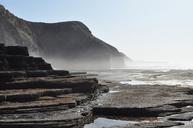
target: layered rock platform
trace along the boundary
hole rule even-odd
[[[0,109],[0,128],[20,128],[24,127],[31,128],[54,128],[81,127],[90,120],[91,111],[87,104],[90,101],[95,98],[99,91],[102,86],[103,85],[99,85],[97,79],[92,78],[88,78],[84,76],[78,75],[71,75],[68,71],[62,70],[53,70],[50,64],[46,62],[41,58],[34,57],[30,56],[26,47],[14,46],[5,46],[2,44],[0,44]]]
[[[107,128],[166,128],[170,127],[175,128],[178,126],[179,128],[186,127],[184,121],[191,123],[193,110],[193,88],[172,86],[156,85],[134,85],[136,86],[122,84],[110,81],[106,82],[102,81],[99,82],[109,86],[112,92],[98,96],[103,92],[108,92],[108,87],[100,84],[97,79],[92,77],[94,76],[83,73],[70,73],[69,71],[61,70],[53,70],[52,66],[41,58],[30,56],[26,47],[14,46],[5,46],[0,43],[0,128],[83,128],[86,124],[90,125],[89,123],[94,122],[96,118],[104,117],[112,119],[135,120],[137,123],[123,126],[113,126]],[[146,120],[149,122],[142,122]],[[88,128],[92,128],[92,124],[91,127],[85,127]]]
[[[192,128],[193,126],[192,119],[193,121],[193,88],[187,87],[176,86],[156,85],[131,85],[109,82],[110,89],[111,89],[110,93],[98,97],[93,108],[93,114],[96,118],[101,117],[106,117],[107,119],[111,119],[124,121],[128,121],[128,123],[124,125],[119,126],[119,124],[113,126],[105,127],[106,128]],[[93,124],[89,124],[92,126],[88,128],[92,128]],[[129,121],[134,121],[135,123],[131,122]]]

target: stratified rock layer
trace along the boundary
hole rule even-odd
[[[47,63],[41,58],[34,57],[30,56],[29,55],[28,51],[26,47],[16,46],[11,46],[5,47],[4,44],[0,44],[0,70],[3,71],[7,71],[24,70],[52,70],[52,69],[51,65]],[[2,78],[4,73],[5,77],[6,77],[6,73],[1,72],[0,76],[1,74]],[[7,77],[9,77],[8,75]]]
[[[28,51],[26,47],[14,46],[10,46],[6,47],[2,44],[0,44],[0,63],[1,61],[0,70],[0,127],[3,128],[60,128],[60,127],[65,128],[73,127],[77,128],[81,127],[91,119],[91,112],[89,107],[83,104],[87,103],[94,98],[98,93],[98,89],[103,86],[98,84],[97,79],[91,78],[87,78],[83,76],[77,74],[71,75],[68,71],[62,70],[53,70],[50,64],[46,63],[42,58],[38,58],[29,56]]]
[[[192,123],[193,115],[192,117],[193,109],[193,89],[186,87],[159,85],[132,85],[116,83],[110,82],[112,83],[108,83],[111,88],[111,93],[106,94],[99,97],[95,103],[95,106],[93,106],[93,114],[97,117],[106,117],[109,119],[114,119],[128,121],[135,121],[135,123],[128,122],[128,124],[119,126],[117,125],[107,128],[170,128],[168,127],[175,128],[181,128],[192,127]],[[93,124],[88,124],[92,126],[99,124],[99,122]]]

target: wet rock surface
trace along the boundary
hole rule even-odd
[[[172,86],[164,86],[154,85],[156,86],[148,85],[144,86],[138,85],[140,86],[134,85],[136,86],[128,85],[119,85],[119,83],[108,83],[111,89],[110,93],[108,93],[103,95],[98,98],[93,109],[93,113],[99,117],[105,117],[109,118],[125,120],[125,121],[130,120],[134,120],[138,123],[133,124],[128,122],[128,125],[120,126],[112,126],[107,128],[159,128],[178,127],[176,128],[186,127],[184,121],[191,121],[193,118],[192,114],[193,110],[192,108],[193,102],[193,96],[192,94],[193,90],[192,88]],[[116,91],[113,90],[116,89]],[[153,120],[150,119],[153,118]]]
[[[60,127],[82,127],[88,120],[92,118],[90,115],[91,110],[87,112],[87,105],[82,105],[86,104],[95,97],[95,91],[86,93],[86,91],[82,92],[83,88],[79,93],[78,91],[74,92],[68,85],[67,87],[63,86],[63,87],[58,89],[48,88],[44,88],[38,89],[34,88],[16,89],[11,89],[0,91],[1,96],[0,107],[0,127],[14,127],[12,128],[19,127],[43,127],[50,128],[55,127],[53,128]],[[71,79],[71,83],[72,81],[78,85],[79,82],[86,81],[90,81],[90,79],[82,78],[75,78],[79,81]],[[98,86],[97,85],[96,81],[92,81],[90,84],[90,88]],[[57,79],[55,75],[53,79]],[[72,85],[75,86],[77,85]]]
[[[135,121],[135,123],[129,123],[121,126],[115,125],[107,127],[110,128],[148,128],[187,127],[186,122],[193,120],[193,88],[184,87],[157,85],[136,85],[134,86],[126,84],[122,84],[111,81],[98,81],[94,75],[90,75],[83,72],[79,73],[70,73],[64,70],[53,70],[51,66],[41,58],[31,57],[26,50],[26,48],[17,46],[13,47],[5,47],[2,43],[0,46],[0,69],[1,67],[0,76],[0,127],[3,128],[84,128],[96,128],[85,124],[93,122],[96,118],[103,117],[128,121]],[[192,127],[192,122],[188,126]],[[191,75],[185,73],[182,75]],[[99,95],[104,92],[106,94]],[[101,126],[104,128],[107,126]]]
[[[85,123],[89,122],[92,118],[91,107],[89,104],[89,102],[102,92],[108,91],[108,87],[99,84],[97,79],[93,78],[87,78],[86,75],[81,75],[77,72],[76,75],[71,74],[67,71],[63,70],[53,70],[50,64],[46,63],[42,58],[38,58],[29,56],[28,52],[26,47],[14,46],[5,47],[3,44],[0,44],[0,69],[1,67],[0,74],[0,127],[3,128],[61,128],[76,128],[83,127]]]

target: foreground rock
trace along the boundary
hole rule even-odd
[[[30,57],[26,47],[6,47],[1,43],[0,52],[0,60],[1,64],[0,79],[0,127],[3,128],[82,128],[87,124],[94,121],[95,118],[104,117],[116,119],[131,120],[135,120],[136,124],[127,124],[124,126],[113,126],[110,128],[164,128],[176,126],[183,127],[185,121],[191,121],[193,118],[192,114],[193,112],[193,88],[185,88],[173,86],[148,86],[150,85],[143,86],[137,85],[135,86],[125,85],[108,81],[104,84],[109,84],[111,90],[110,93],[98,96],[103,92],[109,92],[109,87],[99,84],[98,80],[89,76],[85,73],[69,73],[68,71],[60,70],[53,70],[50,64],[46,63],[42,58]]]
[[[72,75],[68,71],[60,70],[53,70],[50,64],[46,63],[42,58],[30,57],[26,47],[12,46],[6,47],[2,44],[0,44],[0,70],[1,68],[0,75],[0,128],[60,128],[74,127],[76,128],[83,127],[85,123],[86,123],[92,119],[91,107],[87,104],[93,99],[101,92],[107,88],[99,84],[97,79],[93,78],[88,78],[85,76],[77,74]]]
[[[137,117],[138,115],[136,114],[140,114],[143,116],[142,114],[146,115],[149,114],[149,116],[158,116],[163,112],[161,111],[175,112],[179,111],[178,107],[184,107],[188,105],[192,105],[191,103],[187,103],[190,99],[191,101],[193,97],[191,94],[192,90],[188,88],[183,88],[171,86],[122,86],[119,92],[110,93],[98,100],[100,105],[95,107],[94,111],[96,111],[96,113],[100,113],[98,111],[102,110],[107,108],[108,110],[103,111],[110,114],[115,114],[113,113],[113,109],[122,110],[123,116],[125,113],[128,117],[131,113],[131,116],[134,116],[135,113]],[[112,112],[107,112],[111,110],[112,108]],[[138,112],[142,111],[141,113],[137,113],[138,110]],[[132,112],[128,112],[130,111],[134,111]],[[127,113],[124,112],[128,111]],[[117,114],[119,113],[114,113]]]
[[[81,127],[91,119],[92,119],[91,112],[86,104],[91,100],[97,96],[97,91],[100,87],[100,86],[95,79],[80,78],[71,76],[65,77],[67,76],[60,76],[54,75],[56,76],[52,76],[37,78],[32,78],[26,83],[22,85],[22,81],[26,80],[31,78],[20,78],[23,80],[18,79],[14,81],[1,84],[1,86],[4,86],[0,92],[0,128],[9,127],[43,127],[49,128],[64,127],[77,127],[75,128]],[[62,82],[55,86],[53,85],[58,83],[57,79]],[[39,85],[36,79],[41,79],[41,83],[40,81]],[[9,87],[5,89],[6,85],[9,85]],[[19,86],[21,82],[21,88]],[[48,88],[45,86],[48,85]],[[49,79],[49,81],[45,80]],[[8,84],[11,83],[11,85]]]
[[[112,90],[115,86],[117,91],[110,91],[112,92],[101,96],[95,103],[93,110],[94,115],[98,117],[104,117],[116,119],[122,119],[126,121],[129,120],[134,120],[139,123],[134,124],[130,124],[128,121],[128,126],[120,126],[120,128],[124,127],[135,128],[163,128],[167,127],[178,126],[183,127],[184,121],[191,121],[193,118],[192,114],[193,110],[191,106],[193,106],[193,88],[187,88],[172,86],[160,86],[156,85],[154,86],[150,85],[144,86],[119,85],[118,83],[112,83],[108,85],[110,85]],[[108,127],[111,128],[119,128],[119,126]],[[143,120],[149,121],[144,123]]]

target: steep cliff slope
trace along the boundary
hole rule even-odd
[[[111,46],[99,39],[92,35],[91,31],[82,23],[77,21],[66,22],[56,23],[38,23],[26,21],[17,17],[12,14],[2,6],[0,4],[0,43],[6,43],[6,45],[18,45],[27,46],[31,54],[34,53],[43,57],[52,63],[55,67],[69,69],[97,69],[120,68],[124,67],[124,62],[125,56],[112,46]]]

